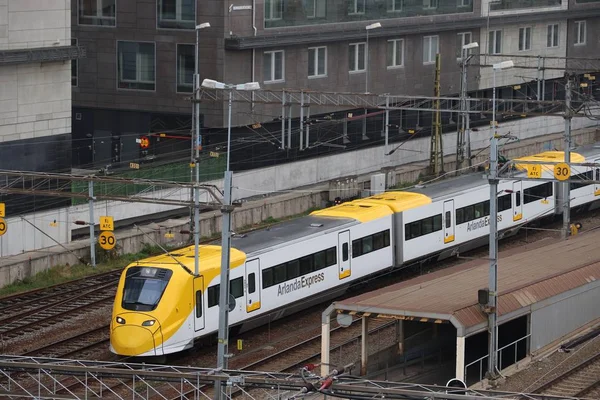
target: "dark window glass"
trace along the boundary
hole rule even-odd
[[[509,194],[505,194],[507,195],[500,196],[498,200],[498,212],[508,210],[512,208],[512,202],[511,195]]]
[[[122,307],[127,310],[136,311],[151,311],[156,308],[172,275],[172,271],[161,268],[139,267],[132,267],[127,270],[123,294]]]
[[[256,277],[255,273],[252,273],[248,275],[248,291],[250,294],[254,293],[256,289],[256,285],[255,281]]]
[[[313,270],[313,257],[311,256],[307,256],[300,259],[300,274],[303,275],[311,273]]]
[[[335,265],[337,262],[337,257],[336,251],[338,250],[334,247],[327,250],[327,266]]]
[[[484,217],[484,210],[483,203],[478,203],[473,206],[474,211],[474,215],[475,219],[478,219]]]
[[[143,43],[124,41],[119,41],[117,44],[118,84],[118,88],[122,89],[151,90],[155,89],[155,43]]]
[[[384,232],[380,232],[374,235],[373,236],[373,250],[378,250],[384,247]]]
[[[521,204],[521,191],[518,191],[516,194],[516,205],[518,208]]]
[[[174,29],[194,29],[195,25],[195,0],[158,0],[157,5],[158,19],[157,23],[159,28]]]
[[[433,219],[431,218],[426,218],[421,221],[421,234],[424,235],[431,233],[434,231],[433,228]]]
[[[348,259],[348,243],[343,243],[342,250],[342,257],[343,261],[347,261]]]
[[[442,215],[440,214],[433,217],[433,232],[436,232],[442,230]]]
[[[387,230],[385,231],[384,232],[384,245],[385,247],[390,246],[390,232],[391,231]]]
[[[366,254],[372,252],[373,250],[373,240],[372,236],[367,236],[369,237],[362,238],[362,254]]]
[[[220,289],[220,285],[216,285],[208,288],[208,308],[218,305],[219,301],[220,293],[219,294]]]
[[[451,212],[449,211],[448,210],[445,214],[445,224],[446,228],[450,228],[451,226]]]
[[[196,291],[196,318],[198,318],[202,317],[202,291]]]
[[[195,46],[186,44],[177,44],[177,92],[189,93],[193,92],[193,78],[195,70]]]
[[[268,268],[270,269],[263,270],[262,274],[263,282],[263,288],[267,288],[272,286],[274,285],[273,268]]]
[[[352,257],[355,258],[360,256],[361,254],[362,256],[361,249],[361,242],[359,238],[358,240],[354,240],[352,243]]]
[[[490,203],[491,202],[487,201],[483,203],[484,215],[485,216],[489,216],[490,214]]]
[[[464,221],[465,223],[464,216],[464,209],[462,208],[456,210],[456,224],[458,225],[463,223]]]
[[[316,270],[320,270],[326,267],[327,266],[326,261],[326,251],[324,250],[314,254],[314,269]]]
[[[466,207],[465,208],[465,221],[472,221],[474,218],[475,220],[474,213],[474,207],[472,206],[468,206]]]
[[[116,26],[115,12],[116,10],[116,0],[79,0],[79,25],[86,25],[111,26]]]
[[[288,280],[296,278],[301,275],[302,275],[300,271],[300,265],[299,260],[292,260],[287,263],[287,273],[286,280]]]
[[[274,268],[274,283],[277,284],[284,282],[287,280],[286,267],[288,266],[285,264],[281,264],[275,267]]]
[[[244,293],[243,288],[243,279],[242,277],[234,279],[230,283],[230,294],[236,298],[242,297]]]

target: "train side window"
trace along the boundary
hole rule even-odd
[[[243,290],[243,279],[244,278],[240,277],[230,281],[230,294],[236,298],[238,298],[242,297],[244,293]]]
[[[342,248],[342,255],[343,261],[347,261],[348,259],[348,243],[343,243]]]
[[[289,261],[287,264],[287,273],[286,280],[288,280],[296,278],[302,275],[300,271],[300,265],[299,260],[292,260],[294,261]]]
[[[329,266],[337,264],[337,257],[336,250],[338,250],[334,247],[330,248],[325,252],[327,252],[326,257],[327,255],[327,266]]]
[[[248,292],[251,294],[255,292],[256,290],[256,284],[255,280],[256,278],[256,274],[254,273],[252,273],[248,275]]]
[[[216,285],[208,288],[208,308],[218,305],[219,301],[219,297],[220,293],[219,294],[220,289],[220,285]]]
[[[521,204],[521,191],[517,191],[516,194],[516,205],[518,208]]]
[[[369,236],[362,238],[361,243],[362,241],[362,254],[366,254],[372,252],[373,250],[373,238],[372,236]]]
[[[320,270],[326,267],[327,266],[326,261],[326,252],[325,250],[314,254],[314,267],[315,271]]]
[[[361,240],[359,239],[352,241],[352,257],[354,258],[358,257],[362,255],[361,246]]]
[[[373,250],[375,251],[383,248],[384,247],[384,232],[380,232],[374,235],[373,236]]]
[[[483,203],[478,203],[474,205],[474,215],[475,219],[482,218],[484,215],[484,210]]]
[[[286,264],[281,264],[274,267],[274,284],[278,284],[286,281],[287,280],[286,271]]]
[[[490,214],[490,202],[488,201],[484,201],[483,204],[484,216],[489,216]]]
[[[449,211],[448,210],[445,214],[445,226],[446,228],[450,228],[451,226],[451,212]]]
[[[265,289],[274,285],[273,270],[273,268],[269,268],[264,270],[263,269],[262,275],[263,285],[263,289]]]
[[[436,232],[442,230],[442,215],[440,214],[437,215],[432,217],[433,221],[433,232]]]
[[[390,232],[391,231],[387,230],[385,231],[384,232],[384,247],[386,247],[390,246]]]
[[[422,219],[421,234],[424,235],[434,232],[433,225],[433,219],[431,218],[427,218],[423,220]]]
[[[600,181],[600,169],[595,169],[595,180],[596,180]]]
[[[465,222],[472,221],[474,218],[475,220],[474,214],[474,210],[473,206],[468,206],[464,208],[465,210]]]
[[[464,209],[462,208],[456,210],[456,224],[458,225],[463,223],[464,222]]]
[[[203,291],[199,290],[197,291],[196,292],[196,318],[198,318],[202,317],[202,292]]]
[[[307,256],[300,259],[300,274],[303,275],[313,272],[313,260],[312,256]]]

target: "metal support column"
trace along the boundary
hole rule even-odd
[[[497,249],[498,245],[497,222],[498,215],[497,208],[498,186],[497,170],[498,164],[497,132],[496,111],[496,73],[494,68],[493,77],[493,106],[492,129],[490,153],[490,164],[488,180],[490,187],[490,223],[489,246],[489,257],[490,261],[489,272],[489,301],[488,305],[491,311],[488,315],[489,333],[488,378],[492,379],[496,377],[497,362],[496,356],[497,342],[497,316],[496,312],[497,302]]]
[[[369,354],[368,347],[368,317],[362,316],[361,339],[361,368],[360,372],[361,376],[367,376],[368,354]]]
[[[536,98],[538,101],[541,100],[541,63],[542,61],[541,56],[538,56],[537,66],[536,75],[537,87],[537,91]]]
[[[231,204],[232,178],[232,173],[230,170],[231,122],[232,92],[229,90],[228,113],[227,163],[227,167],[224,177],[224,201],[222,209],[222,232],[221,255],[220,289],[219,306],[218,352],[217,365],[217,369],[227,369],[228,347],[228,334],[229,290],[230,260],[231,218],[232,205]],[[221,389],[219,386],[214,389],[220,399],[221,396]]]
[[[285,131],[286,111],[286,95],[285,91],[282,91],[282,105],[281,126],[281,149],[285,149],[286,148],[285,141]]]
[[[291,149],[292,147],[292,139],[291,141],[292,135],[292,111],[291,104],[289,104],[288,107],[288,148]]]
[[[88,185],[89,191],[89,223],[90,245],[90,262],[92,267],[96,267],[95,246],[95,235],[94,202],[94,190],[93,183],[91,180]]]
[[[458,171],[462,168],[465,156],[465,141],[466,115],[468,115],[466,108],[466,89],[467,81],[466,54],[467,50],[463,48],[461,50],[461,74],[460,97],[461,114],[459,116],[459,122],[457,131],[456,169]]]
[[[384,126],[385,138],[384,155],[388,155],[389,135],[389,96],[386,96],[385,120]]]
[[[306,137],[305,144],[305,148],[307,149],[309,148],[310,136],[310,123],[305,126]],[[307,98],[308,104],[304,105],[307,109],[307,114],[306,118],[310,120],[310,103],[311,99],[310,94],[307,94]]]
[[[304,93],[305,92],[301,91],[300,96],[301,96],[300,103],[300,108],[299,129],[299,139],[300,141],[299,150],[303,151],[304,147]]]
[[[330,340],[331,318],[331,314],[333,310],[333,306],[331,304],[322,314],[321,356],[321,376],[326,376],[329,374],[330,352]]]
[[[565,114],[564,118],[565,122],[564,143],[564,162],[570,166],[571,159],[570,155],[571,141],[571,122],[573,115],[571,106],[572,92],[572,75],[568,74],[565,90]],[[565,239],[569,236],[570,230],[570,185],[569,181],[562,182],[563,190],[563,217],[562,238]]]

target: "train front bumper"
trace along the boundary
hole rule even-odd
[[[162,344],[162,340],[158,340],[160,335],[160,328],[153,333],[148,329],[144,327],[132,325],[121,325],[115,327],[112,331],[110,337],[111,350],[116,354],[126,356],[148,356],[163,355]]]

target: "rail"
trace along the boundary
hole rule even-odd
[[[518,352],[519,344],[523,343],[527,344],[526,340],[531,337],[531,333],[523,337],[504,346],[496,351],[499,365],[502,370],[502,353],[512,346],[514,346],[514,352],[511,365],[518,361]],[[482,380],[484,375],[483,372],[483,361],[489,358],[489,354],[484,356],[464,366],[464,378],[466,383],[468,380],[468,369],[472,366],[478,364],[479,366],[479,370],[478,381]]]

